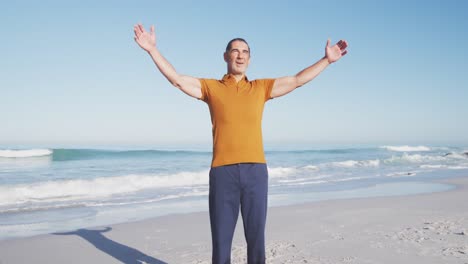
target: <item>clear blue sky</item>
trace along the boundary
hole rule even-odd
[[[288,95],[269,101],[265,108],[263,123],[265,147],[281,142],[294,144],[417,144],[468,143],[468,81],[465,76],[468,69],[468,28],[468,1],[162,1],[49,1],[10,1],[0,5],[0,145],[147,145],[211,144],[211,125],[207,105],[184,94],[171,86],[156,69],[148,55],[139,48],[133,39],[133,25],[141,21],[146,27],[155,24],[158,47],[180,73],[198,77],[220,78],[227,71],[222,56],[226,43],[234,37],[242,37],[248,40],[252,50],[252,58],[248,74],[250,79],[291,75],[314,63],[323,56],[327,37],[334,43],[342,38],[349,42],[348,54],[340,61],[328,68],[316,79]]]

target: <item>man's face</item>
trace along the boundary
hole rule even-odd
[[[237,74],[245,74],[250,61],[250,53],[248,45],[242,41],[234,41],[231,45],[231,49],[224,53],[224,59],[228,66],[228,73]]]

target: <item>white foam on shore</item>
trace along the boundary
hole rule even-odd
[[[130,205],[134,205],[132,204],[138,205],[142,204],[158,202],[166,200],[177,199],[187,197],[206,196],[210,195],[208,191],[201,191],[196,190],[185,193],[183,193],[175,195],[167,195],[159,198],[135,201],[121,202],[99,202],[87,203],[86,206],[94,207],[107,206],[113,206]]]
[[[273,168],[268,168],[269,179],[270,178],[282,178],[287,177],[291,175],[297,174],[299,170],[297,168],[291,167],[275,167]]]
[[[319,170],[319,167],[314,165],[306,165],[308,166],[304,166],[303,169],[312,170],[316,171]]]
[[[53,181],[29,184],[7,185],[0,187],[0,206],[17,205],[26,203],[57,202],[63,202],[101,198],[109,197],[113,195],[120,195],[128,193],[133,193],[147,189],[207,185],[208,183],[208,171],[203,171],[199,172],[182,172],[170,175],[131,175],[112,177],[107,177],[85,180],[71,180]]]
[[[328,163],[332,166],[337,167],[347,168],[364,167],[379,167],[380,163],[380,160],[376,159],[377,160],[362,160],[364,161],[349,160],[340,162],[336,162]]]
[[[393,173],[390,173],[385,176],[392,177],[408,176],[414,176],[418,173],[414,172],[397,172]]]
[[[464,165],[466,166],[449,166],[448,169],[457,170],[459,170],[468,169],[468,165]]]
[[[311,180],[309,179],[304,178],[301,178],[297,179],[281,179],[277,181],[280,183],[290,183],[303,182],[307,180]]]
[[[390,151],[402,152],[406,152],[423,151],[428,151],[432,150],[428,147],[424,146],[411,146],[405,145],[403,146],[381,146],[380,148],[386,149]]]
[[[449,153],[443,156],[446,157],[444,158],[451,159],[462,160],[466,160],[468,159],[468,155],[464,154],[465,152],[458,153],[456,152],[452,152],[454,153]]]
[[[314,165],[306,165],[308,166],[300,167],[269,167],[268,170],[269,178],[272,179],[282,179],[287,178],[291,176],[297,175],[301,175],[305,174],[310,175],[310,173],[315,173],[319,171],[319,167]]]
[[[327,181],[324,181],[318,180],[316,181],[306,181],[298,183],[291,184],[287,184],[285,185],[292,186],[300,186],[309,185],[318,184],[327,183]]]
[[[438,162],[442,161],[446,161],[447,159],[446,157],[438,156],[434,156],[415,154],[409,154],[405,153],[401,156],[393,156],[390,158],[383,161],[387,164],[392,163],[418,163],[431,162],[438,161]]]
[[[427,169],[438,169],[445,168],[448,166],[440,164],[436,164],[434,165],[421,165],[420,168]]]
[[[52,155],[53,151],[49,149],[30,149],[28,150],[0,150],[0,158],[25,158],[34,157],[47,156]]]
[[[20,207],[12,208],[0,209],[0,213],[13,213],[18,212],[39,211],[43,211],[61,209],[73,208],[86,207],[123,206],[134,205],[138,205],[161,202],[162,201],[180,199],[180,198],[195,197],[208,196],[209,191],[203,191],[195,190],[183,193],[167,195],[156,198],[141,200],[117,201],[76,201],[67,201],[66,203],[44,204],[28,204],[24,206]]]

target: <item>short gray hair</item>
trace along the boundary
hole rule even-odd
[[[236,41],[240,41],[245,43],[248,47],[250,53],[250,47],[246,40],[242,38],[235,38],[231,40],[230,40],[227,45],[226,48],[226,52],[230,51],[230,50],[232,47],[232,43]]]

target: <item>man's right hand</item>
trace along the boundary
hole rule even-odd
[[[147,32],[144,28],[142,24],[138,24],[134,26],[135,37],[134,38],[138,45],[143,49],[148,52],[150,52],[156,49],[156,38],[154,30],[154,25],[151,26],[150,31],[151,32]]]
[[[196,78],[185,75],[178,74],[174,67],[162,56],[156,47],[156,38],[153,25],[148,33],[144,28],[142,24],[138,24],[134,26],[135,37],[134,38],[138,45],[143,49],[148,52],[151,57],[159,70],[166,78],[171,84],[179,89],[188,95],[198,99],[202,98],[201,84],[200,80]]]

